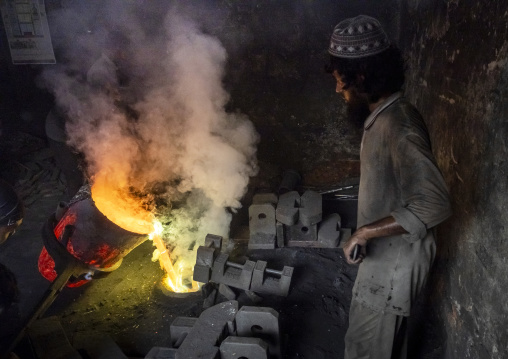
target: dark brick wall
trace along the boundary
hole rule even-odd
[[[427,120],[433,141],[434,151],[450,189],[454,211],[453,217],[439,227],[438,256],[434,274],[431,279],[430,298],[426,309],[434,325],[425,332],[434,331],[434,352],[441,352],[444,358],[508,358],[507,346],[508,304],[505,294],[508,284],[508,190],[507,138],[508,134],[508,4],[505,0],[468,1],[415,0],[401,3],[401,44],[407,54],[409,66],[407,92]]]

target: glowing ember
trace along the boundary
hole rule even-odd
[[[186,268],[192,268],[191,264],[180,261],[176,271],[171,261],[170,254],[161,236],[163,229],[162,224],[155,220],[153,213],[148,209],[142,198],[138,198],[132,195],[125,185],[123,188],[114,183],[106,175],[96,176],[92,188],[92,197],[97,208],[104,215],[112,222],[120,227],[132,232],[142,234],[148,234],[155,245],[161,267],[166,271],[166,275],[162,283],[170,290],[177,293],[192,292],[199,290],[198,283],[193,281],[191,287],[184,284],[184,273]]]

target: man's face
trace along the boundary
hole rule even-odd
[[[7,226],[1,226],[0,229],[0,245],[4,243],[11,235],[15,233],[16,229],[21,225],[22,220],[20,220],[14,224]]]
[[[332,74],[336,80],[336,92],[342,95],[347,105],[347,111],[349,119],[358,127],[362,127],[364,123],[370,112],[368,101],[366,95],[359,92],[355,86],[350,86],[345,89],[345,84],[342,79],[342,76],[335,69]]]

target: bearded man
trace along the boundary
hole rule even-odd
[[[358,215],[357,230],[343,246],[343,251],[349,264],[360,264],[353,291],[348,330],[345,339],[345,359],[374,358],[407,358],[407,319],[415,302],[425,283],[435,256],[435,227],[451,215],[449,196],[444,180],[432,153],[429,135],[423,119],[416,109],[403,95],[401,90],[405,79],[404,73],[405,67],[401,52],[389,39],[378,20],[368,16],[362,15],[341,21],[334,29],[328,50],[330,57],[329,69],[337,81],[336,92],[343,95],[352,119],[364,127],[360,154],[361,170],[358,200]],[[352,257],[357,247],[359,256]]]

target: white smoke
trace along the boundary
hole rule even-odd
[[[229,96],[222,84],[227,53],[218,39],[203,32],[196,23],[176,8],[168,8],[168,2],[136,2],[112,0],[96,3],[77,1],[64,2],[61,9],[50,12],[49,22],[53,30],[56,51],[64,60],[59,64],[44,71],[42,78],[44,85],[53,91],[58,106],[67,112],[68,121],[66,127],[70,144],[85,155],[90,177],[100,172],[109,173],[121,184],[128,184],[139,188],[152,183],[166,183],[163,196],[171,202],[178,202],[171,212],[161,213],[165,226],[164,238],[174,249],[175,256],[193,255],[187,249],[203,242],[207,233],[228,237],[232,212],[241,207],[240,201],[246,191],[249,180],[257,172],[256,157],[257,134],[252,124],[245,115],[225,112]],[[128,84],[122,84],[108,59],[114,56],[111,41],[112,37],[121,38],[120,66],[127,74]],[[102,57],[103,61],[93,62]]]

